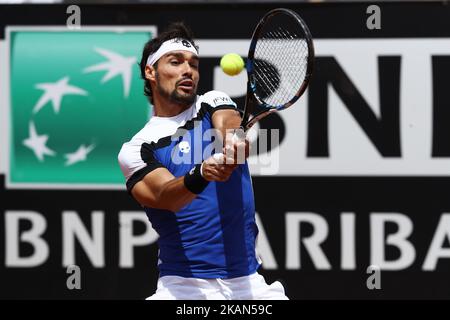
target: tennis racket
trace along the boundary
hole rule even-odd
[[[265,14],[257,25],[253,33],[246,63],[246,68],[248,77],[247,86],[247,92],[241,126],[241,132],[245,133],[250,128],[259,120],[271,113],[285,109],[293,105],[305,91],[309,83],[313,71],[314,53],[313,41],[307,25],[297,13],[289,9],[277,8]]]

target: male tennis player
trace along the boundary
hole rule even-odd
[[[204,133],[210,130],[216,130],[224,135],[227,129],[239,128],[241,118],[235,104],[226,94],[216,91],[210,91],[203,95],[196,95],[199,78],[199,55],[190,30],[183,23],[175,23],[157,37],[145,44],[140,65],[142,76],[145,82],[144,91],[154,106],[152,119],[131,140],[123,145],[118,157],[125,178],[128,191],[141,204],[159,237],[159,278],[156,292],[147,299],[287,299],[282,285],[278,282],[268,285],[262,276],[257,273],[260,263],[255,251],[255,243],[258,231],[255,221],[254,199],[251,179],[247,163],[237,164],[235,156],[227,153],[244,148],[248,141],[226,139],[225,152],[226,163],[220,156],[213,156],[214,150],[206,150],[212,141],[197,141],[195,129]],[[196,163],[195,159],[198,149],[205,156]]]

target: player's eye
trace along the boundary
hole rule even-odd
[[[177,60],[171,60],[170,63],[172,65],[178,65],[181,63]]]

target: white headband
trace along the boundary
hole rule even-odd
[[[164,42],[157,51],[150,55],[147,60],[147,64],[145,65],[151,66],[157,61],[164,55],[168,53],[168,52],[181,50],[183,51],[187,51],[191,52],[197,56],[199,54],[193,45],[193,44],[186,40],[182,39],[171,39]]]

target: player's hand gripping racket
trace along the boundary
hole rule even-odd
[[[248,77],[245,107],[240,130],[239,138],[259,120],[273,112],[285,109],[293,105],[305,91],[309,83],[313,71],[314,53],[313,41],[308,27],[297,13],[289,9],[279,8],[271,11],[264,15],[254,30],[249,49],[246,65]]]

